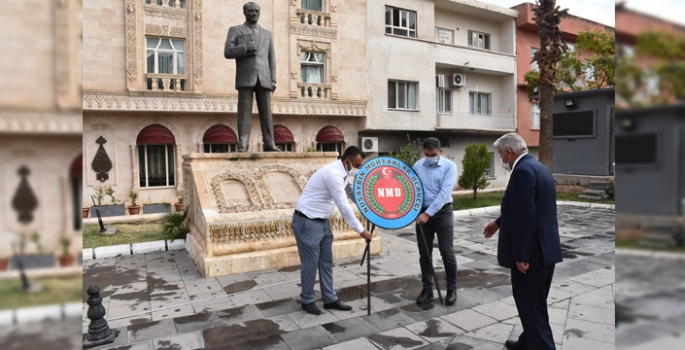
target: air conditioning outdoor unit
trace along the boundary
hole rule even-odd
[[[441,74],[437,75],[436,76],[436,87],[439,88],[445,88],[445,75]]]
[[[450,85],[454,87],[461,87],[465,86],[465,76],[464,74],[452,73],[450,77]]]
[[[378,137],[362,137],[360,142],[361,150],[364,152],[378,152]]]

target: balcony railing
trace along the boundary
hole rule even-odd
[[[306,83],[298,82],[298,88],[300,91],[300,97],[307,98],[327,99],[330,98],[331,88],[330,84],[324,84]]]
[[[322,27],[331,27],[330,18],[330,14],[328,13],[302,9],[297,9],[297,15],[299,16],[301,24]]]
[[[148,5],[153,5],[166,7],[175,8],[185,8],[185,0],[147,0],[144,2]]]
[[[186,91],[186,81],[187,79],[185,75],[164,74],[146,73],[147,86],[147,90],[152,91],[175,92],[182,91]]]
[[[466,113],[454,113],[450,114],[439,114],[436,129],[478,130],[489,131],[489,130],[498,131],[513,131],[515,128],[515,118],[513,114],[499,113],[495,113],[491,115],[473,115]]]

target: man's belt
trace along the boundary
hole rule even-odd
[[[321,218],[310,218],[306,215],[298,210],[295,210],[294,213],[295,215],[311,220],[317,220],[322,221],[327,219]]]
[[[452,202],[447,202],[443,207],[438,210],[438,212],[442,211],[448,208],[452,209]],[[424,213],[428,208],[429,207],[425,207],[421,209],[420,213]]]

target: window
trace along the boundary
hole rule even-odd
[[[284,152],[293,152],[293,143],[287,142],[289,143],[283,143],[275,142],[275,146],[279,149]]]
[[[452,95],[451,90],[447,89],[439,88],[437,90],[438,100],[438,109],[439,113],[451,113],[452,111],[451,104],[452,106]]]
[[[540,108],[539,104],[534,103],[533,105],[532,103],[532,111],[531,118],[532,116],[531,127],[533,129],[539,129],[540,127]]]
[[[491,115],[491,93],[469,92],[469,111],[471,115]]]
[[[175,139],[173,135],[166,127],[159,125],[152,125],[147,127],[140,132],[136,141],[138,148],[138,153],[139,179],[140,187],[162,187],[175,185]]]
[[[162,38],[147,37],[147,73],[172,74],[185,74],[184,67],[184,48],[185,40]]]
[[[304,52],[300,52],[301,66],[301,77],[303,83],[309,83],[324,84],[324,68],[325,58],[324,53]]]
[[[294,146],[294,138],[291,132],[287,127],[280,125],[274,125],[273,129],[274,133],[274,142],[276,147],[285,152],[293,152]]]
[[[168,2],[168,6],[174,8],[176,4],[176,1],[180,2],[179,3],[179,7],[181,8],[185,8],[185,0],[169,0]],[[163,5],[163,1],[161,0],[146,0],[146,4],[148,4],[148,5],[153,3],[159,6],[161,6]]]
[[[533,48],[531,48],[531,70],[538,71],[539,71],[539,66],[537,61],[532,61],[534,58],[535,53],[539,51],[539,49]]]
[[[567,51],[572,52],[576,51],[575,50],[575,44],[571,43],[567,43],[569,42],[565,43],[567,44]]]
[[[636,165],[641,164],[643,165],[656,164],[658,159],[657,154],[658,147],[657,142],[658,138],[656,133],[650,133],[648,134],[620,135],[615,136],[616,156],[615,154],[616,163],[622,165]]]
[[[413,82],[388,81],[388,108],[395,109],[401,109],[416,110],[416,98],[417,84]]]
[[[655,73],[657,72],[649,72],[646,81],[646,93],[650,95],[658,95],[660,92],[660,77]]]
[[[594,119],[594,111],[579,111],[581,112],[559,113],[555,113],[553,121],[553,137],[558,138],[592,137],[595,136]]]
[[[337,152],[340,157],[343,153],[343,143],[341,142],[319,142],[317,145],[317,151],[322,152]]]
[[[301,0],[301,8],[305,10],[309,10],[314,11],[323,12],[323,0]]]
[[[468,44],[470,47],[474,47],[483,49],[490,50],[490,35],[488,34],[478,32],[469,30],[468,33]]]
[[[174,179],[174,145],[165,144],[163,145],[138,145],[140,183],[140,187],[153,187],[172,186],[175,184]]]
[[[386,33],[396,35],[416,38],[416,12],[404,10],[386,6],[385,9],[385,17]]]
[[[454,31],[449,29],[442,28],[436,27],[436,41],[440,43],[449,44],[453,44]]]
[[[204,143],[203,146],[204,153],[223,153],[236,152],[236,144],[217,143],[217,144],[208,143]]]
[[[204,153],[221,153],[236,152],[237,144],[237,137],[233,130],[226,126],[221,124],[217,124],[209,128],[205,133],[203,137],[203,149]]]
[[[493,152],[489,152],[490,158],[491,159],[489,167],[485,170],[485,177],[490,178],[495,178],[495,153]]]
[[[593,81],[595,80],[594,73],[595,70],[590,61],[586,60],[584,62],[585,69],[584,67],[584,72],[585,80],[588,81]]]

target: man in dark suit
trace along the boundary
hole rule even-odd
[[[511,269],[513,295],[524,330],[517,341],[506,341],[505,345],[506,349],[554,350],[555,346],[548,316],[547,301],[554,271],[555,264],[562,261],[557,215],[555,182],[550,171],[535,158],[527,154],[528,150],[523,138],[515,133],[508,133],[493,143],[501,157],[502,166],[507,170],[513,170],[502,201],[500,217],[486,226],[484,230],[484,237],[491,238],[499,228],[498,253],[498,264]]]
[[[236,59],[236,77],[235,86],[238,91],[238,106],[237,110],[238,120],[239,152],[246,152],[249,148],[249,138],[251,129],[253,93],[256,97],[264,146],[264,151],[279,151],[274,144],[273,131],[273,124],[270,106],[271,93],[276,90],[276,65],[273,41],[271,33],[257,24],[260,14],[260,6],[253,2],[248,2],[242,8],[247,21],[240,26],[233,26],[229,28],[224,51],[225,59]]]

